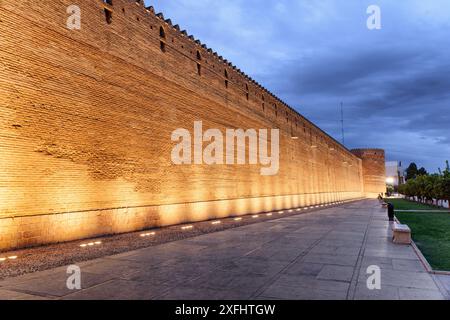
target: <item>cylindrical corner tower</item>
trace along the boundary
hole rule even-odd
[[[364,192],[367,197],[375,198],[381,193],[386,192],[386,182],[385,159],[385,151],[381,149],[355,149],[351,152],[362,159]]]

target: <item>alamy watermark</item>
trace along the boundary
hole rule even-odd
[[[81,8],[77,5],[73,4],[68,6],[66,10],[68,15],[69,15],[66,22],[66,27],[70,30],[81,30]],[[367,8],[366,12],[369,16],[367,20],[367,28],[370,30],[379,30],[382,28],[381,19],[381,10],[380,6],[376,5],[371,5]]]
[[[67,19],[66,23],[66,27],[70,30],[80,30],[81,28],[81,10],[79,6],[75,5],[71,5],[69,6],[68,6],[66,11],[69,16]]]
[[[372,265],[367,268],[367,275],[370,275],[367,279],[366,285],[369,290],[381,290],[381,270],[380,266]]]
[[[367,18],[367,28],[370,30],[379,30],[382,28],[381,19],[381,8],[377,5],[370,5],[367,9],[367,14],[371,15]]]
[[[81,290],[81,270],[79,266],[75,265],[69,265],[67,269],[67,274],[69,274],[69,276],[67,279],[66,283],[66,287],[70,290]]]
[[[177,143],[173,148],[171,154],[172,162],[177,165],[225,165],[243,165],[247,164],[254,165],[261,165],[260,172],[261,176],[272,176],[278,174],[279,168],[279,129],[248,129],[244,131],[243,129],[226,129],[224,134],[220,129],[209,129],[203,132],[203,121],[194,121],[193,137],[189,130],[182,128],[176,129],[171,136],[172,141]],[[269,152],[269,143],[270,145],[270,155]]]

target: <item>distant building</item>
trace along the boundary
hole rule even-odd
[[[391,162],[386,162],[386,180],[387,184],[392,186],[397,187],[405,182],[405,177],[404,170],[402,166],[402,162],[394,161],[389,161]]]

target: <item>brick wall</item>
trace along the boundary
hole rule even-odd
[[[351,151],[357,156],[362,159],[363,177],[364,190],[365,196],[375,198],[381,193],[385,194],[386,190],[386,182],[385,151],[381,149],[355,149]]]
[[[98,0],[77,0],[81,10],[82,30],[66,29],[67,7],[74,2],[70,0],[22,1],[4,0],[0,2],[0,168],[0,250],[130,231],[159,226],[356,198],[362,195],[363,162],[313,124],[211,50],[190,38],[134,0],[114,0],[111,7]],[[170,157],[173,144],[170,139],[172,131],[178,128],[192,129],[196,120],[202,120],[204,129],[249,128],[280,128],[280,173],[276,176],[261,176],[257,165],[174,166]],[[108,24],[105,18],[105,7],[112,11],[112,23]]]

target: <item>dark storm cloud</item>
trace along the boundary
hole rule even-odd
[[[356,52],[327,52],[321,56],[317,56],[311,61],[291,63],[286,66],[285,70],[281,70],[280,74],[287,75],[286,84],[283,90],[294,91],[300,94],[311,94],[354,95],[355,93],[367,91],[369,87],[361,86],[361,82],[367,85],[385,81],[384,77],[389,76],[393,70],[402,69],[413,63],[416,57],[404,52],[393,52],[388,49],[367,50]]]
[[[341,138],[339,103],[345,102],[346,146],[350,148],[363,147],[380,147],[386,149],[389,160],[415,161],[433,171],[442,166],[445,160],[450,157],[450,2],[443,0],[426,1],[416,0],[397,1],[333,0],[310,1],[304,0],[275,0],[259,1],[230,0],[226,2],[209,0],[153,0],[148,2],[171,18],[236,65],[337,139]],[[382,30],[371,31],[366,28],[367,6],[374,3],[378,4],[382,11]]]

